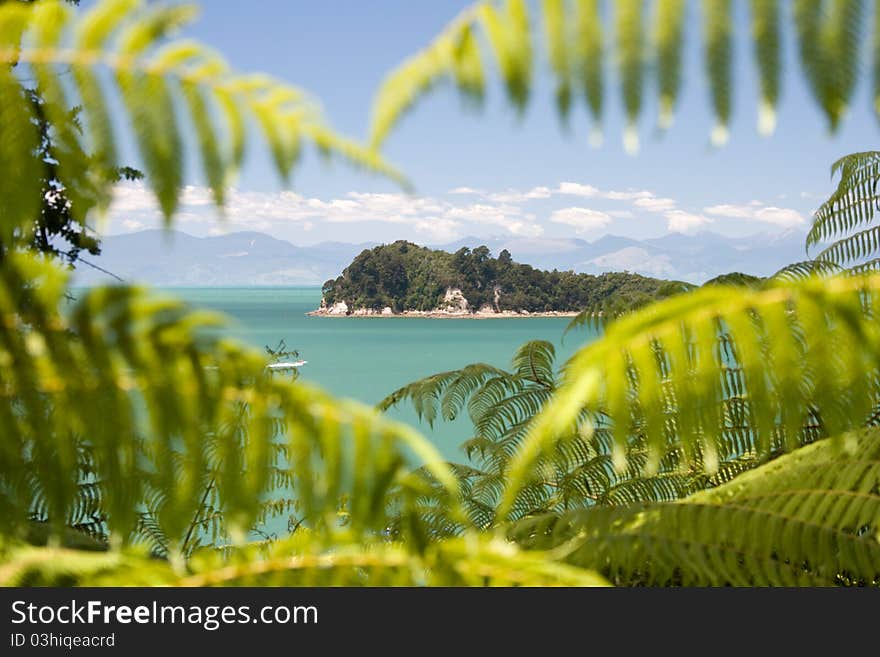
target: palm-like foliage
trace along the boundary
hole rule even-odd
[[[244,159],[250,126],[255,122],[269,146],[278,172],[287,177],[299,158],[303,143],[313,143],[322,153],[339,155],[351,162],[399,179],[399,175],[380,156],[336,134],[327,125],[316,102],[303,90],[262,75],[245,75],[234,72],[219,54],[192,40],[168,40],[197,13],[193,5],[146,6],[138,0],[103,0],[81,15],[60,1],[46,0],[34,4],[8,3],[0,7],[0,93],[4,99],[0,117],[0,165],[6,171],[18,169],[21,175],[3,177],[0,187],[0,237],[7,243],[30,226],[40,204],[38,164],[33,156],[40,142],[31,104],[25,101],[18,76],[24,69],[36,80],[56,144],[58,174],[77,220],[83,223],[91,209],[105,209],[110,199],[110,186],[117,180],[117,144],[121,138],[109,113],[114,91],[126,113],[125,122],[132,130],[148,179],[166,218],[170,218],[177,206],[183,182],[185,130],[194,133],[205,178],[218,205],[222,205],[226,188]],[[74,104],[82,107],[81,118],[69,111]],[[59,73],[70,71],[68,81]]]
[[[822,265],[843,267],[857,271],[876,269],[880,263],[880,227],[875,220],[879,200],[878,189],[880,182],[880,152],[869,151],[847,155],[832,165],[832,175],[839,174],[840,180],[837,188],[815,213],[813,224],[807,238],[807,248],[821,248],[814,260]]]
[[[581,349],[565,366],[561,387],[532,424],[509,468],[507,486],[498,513],[513,514],[522,485],[532,479],[540,463],[565,436],[596,429],[586,412],[602,412],[609,420],[614,444],[613,455],[618,469],[625,467],[630,436],[635,432],[644,432],[647,472],[655,472],[670,447],[681,446],[685,463],[699,461],[712,473],[724,453],[766,457],[777,449],[791,449],[820,435],[835,436],[866,423],[877,412],[880,335],[876,315],[880,277],[849,277],[824,280],[816,279],[759,290],[713,286],[659,303],[612,324],[603,338]]]
[[[99,553],[61,548],[36,548],[28,546],[0,547],[3,565],[0,569],[0,586],[115,586],[122,582],[128,585],[207,586],[427,586],[604,586],[608,581],[591,571],[561,563],[551,555],[536,551],[522,552],[503,539],[484,536],[472,536],[430,544],[423,553],[417,554],[399,544],[379,544],[368,547],[340,544],[331,552],[316,553],[308,540],[301,537],[276,542],[267,554],[248,548],[222,558],[215,554],[204,554],[195,559],[186,573],[176,572],[163,562],[124,552]]]
[[[405,484],[404,446],[423,459],[441,482],[455,486],[433,449],[407,427],[384,421],[369,409],[331,399],[316,389],[265,374],[265,357],[207,332],[218,318],[131,288],[98,289],[84,295],[66,318],[58,312],[64,277],[50,265],[16,253],[4,267],[0,293],[0,312],[3,318],[1,358],[8,365],[0,376],[4,393],[0,409],[4,446],[2,457],[3,533],[9,535],[27,528],[35,505],[58,536],[66,525],[81,523],[92,510],[84,491],[99,487],[110,542],[125,543],[138,528],[140,500],[145,500],[158,526],[178,550],[193,518],[204,511],[206,487],[220,500],[232,534],[251,528],[260,510],[259,502],[269,490],[291,490],[309,527],[332,530],[339,524],[337,506],[343,491],[351,494],[345,531],[380,531],[384,526],[382,498],[388,486]]]
[[[717,402],[725,424],[711,453],[717,462],[713,471],[707,473],[701,444],[687,455],[674,422],[666,422],[666,445],[657,464],[649,463],[648,429],[641,420],[633,425],[625,443],[626,464],[615,467],[615,437],[609,417],[601,407],[583,412],[579,426],[562,435],[533,466],[532,476],[519,482],[514,507],[505,518],[498,518],[498,507],[503,496],[511,464],[520,451],[533,419],[541,413],[557,391],[558,376],[554,370],[555,353],[551,342],[537,341],[524,344],[514,355],[512,372],[481,364],[470,365],[462,369],[430,376],[397,390],[380,403],[381,410],[405,400],[411,401],[420,417],[432,425],[438,416],[453,421],[466,407],[475,434],[461,445],[470,463],[450,465],[459,482],[462,500],[471,524],[486,531],[501,522],[547,513],[561,514],[571,509],[605,505],[623,505],[678,499],[703,488],[715,486],[781,452],[785,446],[775,440],[768,454],[760,455],[752,437],[746,405],[741,395],[730,394]],[[421,514],[435,535],[455,534],[468,527],[450,518],[448,493],[427,473],[423,473],[426,481]],[[799,445],[811,442],[824,435],[816,417],[806,417],[797,437]]]
[[[59,177],[80,221],[110,197],[117,139],[98,69],[108,68],[146,167],[147,181],[169,220],[179,197],[183,149],[177,107],[185,107],[216,203],[242,157],[251,118],[259,124],[281,174],[290,172],[303,139],[384,173],[396,175],[378,156],[334,135],[323,123],[314,104],[298,90],[260,76],[235,76],[220,58],[196,43],[160,41],[193,13],[189,7],[143,7],[131,0],[104,0],[82,17],[49,0],[32,5],[0,5],[0,63],[0,90],[4,99],[0,129],[0,164],[4,172],[0,218],[4,248],[0,272],[0,498],[2,583],[132,583],[132,571],[141,571],[148,583],[316,582],[333,583],[596,583],[596,576],[485,541],[428,547],[415,503],[422,479],[409,474],[414,461],[429,471],[455,505],[456,481],[431,445],[411,429],[358,404],[336,400],[312,386],[267,374],[265,355],[218,336],[221,319],[135,287],[96,288],[65,309],[66,274],[52,262],[22,252],[38,206],[34,123],[17,77],[26,66],[38,82],[59,147]],[[293,505],[298,519],[292,540],[241,546],[269,513],[286,513]],[[169,556],[169,564],[147,563],[130,544],[145,543],[152,552]],[[394,544],[386,536],[391,512],[406,521]],[[82,103],[85,124],[73,125],[69,105]],[[56,66],[69,66],[73,77],[62,85]],[[70,551],[61,545],[102,551],[96,555]],[[223,550],[197,553],[203,541]],[[22,547],[28,539],[48,547]],[[385,504],[393,489],[395,507]]]
[[[699,11],[704,66],[716,125],[711,136],[716,145],[725,142],[733,103],[733,54],[737,39],[733,11],[736,4],[728,0],[707,0],[696,4],[680,0],[659,0],[649,3],[638,0],[543,0],[535,22],[540,24],[556,86],[556,103],[561,115],[566,117],[575,101],[582,98],[598,127],[609,82],[605,74],[608,62],[615,64],[620,95],[628,123],[624,143],[630,151],[638,147],[637,125],[649,87],[654,87],[659,107],[658,125],[663,129],[671,125],[681,87],[684,42],[688,37],[688,11]],[[371,140],[376,146],[383,141],[403,114],[431,89],[448,80],[470,99],[483,97],[488,59],[493,58],[511,104],[521,112],[533,87],[536,32],[526,0],[481,1],[465,10],[425,49],[415,54],[389,75],[375,98]],[[793,24],[802,73],[831,130],[836,130],[847,110],[857,82],[868,14],[863,0],[799,0],[789,3],[773,0],[751,0],[748,34],[741,37],[753,52],[759,81],[758,127],[762,133],[772,133],[782,86],[781,53],[785,24]],[[880,76],[877,59],[873,77]],[[875,51],[878,36],[872,35]]]
[[[0,239],[7,248],[0,264],[0,448],[0,583],[343,584],[602,583],[586,567],[601,569],[619,582],[776,583],[874,583],[876,576],[875,434],[846,441],[845,432],[878,421],[879,277],[861,276],[785,281],[757,290],[717,286],[674,297],[618,320],[556,373],[549,345],[529,342],[517,355],[510,373],[483,364],[439,375],[395,393],[387,403],[411,397],[426,418],[453,417],[467,407],[477,429],[466,447],[478,467],[448,465],[417,432],[356,403],[339,401],[306,384],[266,375],[265,356],[216,335],[218,319],[132,287],[95,289],[62,313],[66,275],[52,264],[20,252],[39,205],[34,118],[27,103],[5,102],[0,107]],[[294,165],[302,139],[393,175],[378,155],[333,136],[298,90],[261,77],[238,76],[198,44],[158,41],[189,16],[189,8],[140,7],[134,0],[105,0],[80,18],[56,1],[0,6],[0,84],[4,99],[20,97],[19,70],[33,72],[61,146],[59,176],[80,220],[109,201],[117,140],[98,69],[104,66],[118,91],[159,204],[169,218],[177,205],[184,147],[177,113],[185,107],[216,202],[241,160],[250,120],[258,124],[283,175]],[[596,114],[602,109],[604,31],[615,35],[625,109],[632,123],[641,111],[646,61],[656,56],[663,123],[672,116],[679,88],[685,2],[659,2],[655,46],[648,45],[641,1],[620,0],[610,23],[598,3],[583,0],[573,21],[565,1],[543,5],[561,110],[581,91]],[[373,142],[379,143],[400,115],[426,89],[447,75],[471,96],[480,97],[484,82],[482,29],[515,106],[524,106],[531,88],[532,47],[527,6],[511,0],[501,8],[484,2],[463,14],[435,43],[390,78],[378,100]],[[802,61],[810,84],[832,127],[839,123],[855,83],[862,3],[848,2],[797,1],[794,5]],[[704,3],[705,56],[720,140],[730,112],[731,2]],[[753,25],[767,127],[779,92],[779,12],[774,2],[753,2]],[[297,529],[286,540],[242,545],[267,512],[287,513],[294,505]],[[478,529],[500,526],[528,547],[552,547],[550,552],[528,553]],[[134,545],[150,537],[168,561],[147,561]],[[67,118],[71,103],[82,103],[85,121],[81,134]],[[734,477],[730,483],[673,504],[663,502]],[[788,449],[796,451],[744,476],[735,474]],[[57,66],[71,67],[71,83],[59,83]],[[661,503],[643,510],[631,506],[646,499]],[[764,531],[753,552],[745,540]],[[203,540],[221,549],[196,550]]]
[[[472,464],[450,464],[458,479],[468,520],[475,526],[486,530],[494,524],[498,496],[503,487],[508,463],[516,449],[531,418],[538,414],[556,388],[555,355],[552,344],[542,341],[533,341],[523,345],[514,355],[511,373],[480,362],[461,369],[437,374],[412,383],[394,392],[378,404],[381,411],[405,400],[411,401],[420,417],[432,425],[439,416],[444,420],[453,420],[466,409],[474,427],[474,435],[463,443],[462,447]],[[426,489],[421,502],[424,506],[422,517],[430,519],[437,535],[461,532],[464,526],[450,517],[448,496],[428,472],[424,472]],[[545,485],[534,485],[522,514],[545,509],[551,504],[550,490]]]
[[[4,263],[0,297],[3,371],[0,410],[4,438],[0,469],[0,493],[3,497],[2,536],[24,538],[33,534],[35,517],[47,531],[50,545],[73,541],[81,548],[86,542],[78,532],[109,535],[111,547],[155,535],[178,569],[150,565],[141,572],[149,583],[203,584],[232,582],[306,584],[479,583],[586,584],[601,581],[590,573],[560,566],[466,534],[460,543],[427,544],[429,530],[420,514],[421,477],[411,474],[405,451],[422,460],[433,481],[445,488],[449,516],[458,520],[456,482],[433,448],[408,427],[385,420],[368,407],[336,400],[307,385],[266,374],[264,356],[215,336],[217,318],[131,288],[98,289],[83,296],[67,317],[58,312],[65,275],[49,263],[15,253]],[[142,562],[136,554],[78,555],[52,547],[37,551],[14,543],[3,546],[5,583],[130,583],[129,570]],[[291,540],[262,548],[237,546],[264,512],[289,503],[267,498],[268,493],[287,491],[303,524]],[[197,557],[181,575],[182,559],[193,551],[191,528],[207,519],[212,507],[222,514],[232,545],[223,553]],[[384,536],[393,515],[398,522],[395,544]]]
[[[410,398],[423,416],[453,418],[464,403],[461,390],[471,395],[476,437],[464,445],[481,445],[476,467],[455,466],[470,516],[480,528],[502,527],[522,548],[550,550],[572,564],[598,571],[619,585],[876,585],[880,567],[876,527],[880,519],[876,454],[880,441],[877,429],[841,435],[847,428],[880,423],[876,279],[845,278],[795,279],[746,293],[753,298],[739,299],[732,288],[709,288],[612,322],[607,335],[584,349],[563,367],[559,391],[536,402],[542,412],[505,413],[504,407],[521,395],[529,354],[553,355],[547,343],[523,345],[514,373],[476,365],[424,379],[395,392],[383,404]],[[443,513],[443,495],[424,495],[422,513],[441,535],[458,529]],[[573,401],[568,390],[588,377],[586,367],[594,368],[601,392]],[[708,309],[709,320],[677,309],[664,319],[664,304]],[[480,435],[486,417],[502,418],[503,434]],[[559,427],[556,434],[538,437],[549,422]],[[661,406],[655,415],[644,407],[652,400]],[[638,359],[638,348],[649,349],[652,358]],[[780,458],[782,451],[819,440]],[[660,427],[659,445],[652,447],[651,436]],[[608,394],[624,397],[615,405]],[[699,331],[704,322],[715,330]],[[514,448],[498,449],[510,440]]]
[[[564,515],[532,518],[514,525],[511,532],[523,544],[568,551],[567,562],[601,570],[617,583],[660,585],[876,585],[880,576],[880,544],[876,538],[880,507],[878,484],[880,432],[872,431],[848,435],[837,444],[825,441],[797,450],[714,489],[700,492],[678,502],[655,505],[589,509]]]
[[[816,277],[831,276],[842,273],[844,269],[838,265],[832,262],[824,260],[807,260],[789,264],[785,266],[772,275],[769,280],[773,282],[779,281],[788,282],[806,279],[812,277]]]
[[[570,321],[565,330],[565,335],[574,330],[585,327],[598,330],[609,322],[647,306],[656,301],[664,299],[696,289],[696,285],[680,281],[667,281],[653,295],[633,294],[618,294],[610,297],[601,304],[583,309],[574,317]]]

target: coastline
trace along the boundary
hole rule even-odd
[[[376,319],[403,319],[410,318],[433,319],[453,319],[476,320],[503,319],[552,318],[571,318],[579,315],[580,311],[549,311],[545,312],[511,311],[490,312],[480,311],[475,312],[447,311],[438,310],[430,311],[404,311],[400,313],[377,312],[372,310],[358,309],[351,313],[335,313],[325,309],[318,309],[305,313],[307,316],[349,319]]]

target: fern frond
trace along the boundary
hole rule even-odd
[[[655,32],[659,102],[660,103],[658,123],[661,129],[668,129],[671,125],[681,85],[682,50],[684,43],[684,27],[686,4],[684,0],[660,0],[656,5]]]
[[[613,295],[603,302],[585,308],[569,321],[563,334],[563,338],[570,332],[577,329],[584,328],[599,332],[610,322],[631,313],[656,301],[696,289],[694,285],[679,281],[669,281],[652,295],[642,294],[631,295],[622,293]]]
[[[815,276],[833,276],[842,273],[843,269],[837,264],[828,260],[817,259],[798,262],[787,265],[772,275],[769,279],[788,282],[806,279]]]
[[[376,406],[380,410],[386,410],[406,399],[411,400],[419,417],[432,426],[440,411],[444,420],[454,420],[465,405],[471,393],[486,382],[489,378],[504,374],[503,370],[487,364],[477,363],[461,369],[435,374],[407,385],[391,393]]]
[[[627,123],[624,139],[624,146],[627,152],[634,153],[639,149],[637,122],[641,112],[644,74],[643,67],[645,57],[643,40],[644,36],[642,16],[643,4],[642,0],[621,0],[614,5],[615,32],[617,51],[617,65],[619,69],[622,99]]]
[[[686,17],[693,4],[702,13],[703,41],[701,56],[709,89],[710,107],[717,120],[710,137],[715,145],[725,142],[731,113],[733,54],[739,40],[745,40],[754,56],[760,87],[757,130],[765,136],[775,129],[777,106],[782,88],[781,42],[788,24],[797,42],[802,73],[820,110],[824,113],[833,132],[845,116],[859,78],[867,13],[863,0],[796,0],[790,4],[773,0],[750,0],[751,19],[744,34],[738,34],[731,0],[708,0],[698,3],[674,0],[647,3],[642,0],[620,0],[603,6],[599,0],[545,0],[539,5],[542,15],[532,28],[521,2],[483,0],[462,11],[428,46],[408,59],[386,77],[375,98],[369,143],[379,148],[400,117],[443,81],[453,82],[466,95],[484,93],[483,61],[494,56],[511,105],[521,111],[534,83],[529,70],[536,40],[531,32],[542,29],[555,86],[555,100],[563,122],[579,96],[571,91],[580,88],[594,123],[590,141],[598,144],[606,81],[605,71],[613,65],[626,119],[625,148],[632,153],[639,145],[637,126],[644,102],[646,82],[655,75],[660,129],[669,128],[680,92]],[[872,45],[875,55],[874,88],[880,88],[877,27],[880,14],[875,11]],[[470,70],[480,74],[464,78],[457,53],[466,50]],[[479,31],[486,37],[484,43],[473,36]],[[611,34],[609,48],[602,41]]]
[[[847,265],[864,259],[880,252],[880,224],[854,233],[837,241],[817,254],[816,260]]]
[[[520,522],[512,532],[524,545],[545,549],[565,543],[572,550],[566,560],[583,568],[595,567],[615,582],[655,585],[736,585],[757,586],[780,585],[877,585],[880,574],[880,546],[876,532],[880,516],[880,497],[877,493],[880,441],[875,430],[834,441],[824,441],[792,452],[713,489],[696,493],[678,502],[647,506],[607,507],[575,512],[559,518],[547,517]]]
[[[776,108],[779,100],[781,84],[781,35],[779,0],[751,0],[751,26],[755,57],[760,80],[760,91],[761,99],[758,111],[758,129],[760,134],[767,135],[774,131],[776,123]]]
[[[33,491],[38,491],[51,530],[60,536],[69,518],[83,514],[83,483],[74,435],[84,436],[100,478],[101,507],[106,511],[107,532],[114,546],[140,534],[156,537],[158,528],[173,553],[182,549],[191,521],[202,519],[200,509],[222,507],[231,536],[248,531],[262,512],[260,501],[279,482],[279,465],[292,472],[292,493],[309,527],[329,537],[338,529],[336,506],[345,493],[351,499],[346,531],[367,534],[380,531],[388,524],[383,498],[391,486],[402,490],[403,514],[415,496],[407,494],[408,453],[425,464],[451,495],[457,483],[432,446],[408,427],[385,420],[372,411],[353,402],[340,402],[311,386],[267,375],[264,356],[220,338],[210,331],[219,318],[135,288],[97,288],[83,295],[68,315],[59,313],[65,275],[51,264],[20,253],[10,253],[0,271],[0,349],[0,429],[5,437],[0,452],[0,488],[11,491],[14,503],[0,521],[5,535],[26,529]],[[157,527],[143,525],[139,504],[145,505]],[[24,487],[17,480],[26,471],[34,480]],[[208,476],[215,479],[205,494]]]
[[[511,396],[521,393],[525,387],[525,382],[517,376],[498,375],[489,379],[471,394],[468,403],[468,414],[471,420],[476,424],[499,403]]]
[[[574,67],[588,108],[592,118],[591,140],[596,145],[601,139],[601,121],[603,109],[604,79],[603,65],[604,57],[603,29],[600,13],[600,0],[576,0],[574,24],[576,33],[572,50],[576,62]]]
[[[808,249],[822,245],[822,249],[815,257],[816,261],[851,269],[880,254],[875,218],[880,199],[878,188],[880,181],[880,152],[869,151],[848,154],[831,165],[832,176],[839,174],[840,178],[837,188],[832,194],[814,213],[813,222],[806,241]]]
[[[873,259],[850,268],[850,271],[855,274],[875,273],[880,272],[880,258],[875,258]]]
[[[567,120],[572,100],[572,55],[569,50],[571,40],[568,36],[568,25],[565,14],[565,0],[543,0],[544,24],[549,53],[550,63],[556,78],[556,101],[557,109],[563,121]]]
[[[521,113],[528,99],[531,82],[532,49],[528,9],[525,0],[504,0],[503,8],[498,9],[490,2],[483,3],[478,9],[477,17],[490,44],[507,91],[508,99]]]
[[[728,136],[728,127],[731,111],[731,101],[732,33],[731,0],[706,0],[702,3],[704,13],[705,57],[716,124],[712,132],[712,143],[717,146],[726,143]]]
[[[859,75],[864,7],[862,0],[833,0],[828,3],[817,0],[795,0],[793,7],[801,64],[815,99],[826,115],[831,130],[835,131],[846,112]]]
[[[471,98],[481,98],[484,90],[483,64],[482,57],[474,35],[477,17],[482,4],[478,4],[468,8],[446,27],[428,48],[407,60],[383,81],[379,94],[373,102],[370,143],[375,149],[383,142],[392,128],[407,110],[415,103],[419,96],[427,92],[445,77],[453,77],[462,93]]]
[[[0,65],[0,94],[4,100],[0,107],[0,127],[2,139],[0,143],[0,166],[6,174],[0,177],[0,238],[6,243],[11,243],[17,228],[25,225],[39,214],[41,182],[41,172],[37,161],[33,154],[37,151],[40,137],[32,107],[22,87],[9,67]],[[23,5],[13,3],[0,7],[0,47],[15,53],[20,36],[26,27],[27,13]]]
[[[121,98],[125,114],[122,124],[130,128],[146,170],[149,184],[167,220],[175,211],[181,191],[184,154],[181,134],[193,127],[205,177],[219,206],[224,202],[223,190],[232,180],[244,156],[248,118],[255,120],[272,152],[277,169],[286,179],[297,160],[302,142],[312,143],[316,148],[404,183],[402,176],[374,152],[336,135],[326,124],[315,101],[304,91],[265,76],[235,74],[219,54],[191,40],[172,40],[168,37],[192,19],[196,11],[189,5],[143,7],[128,0],[102,0],[86,12],[78,12],[57,0],[44,0],[34,4],[4,3],[0,8],[0,89],[7,100],[21,95],[20,83],[6,65],[32,71],[43,99],[46,115],[58,142],[58,171],[77,221],[83,222],[90,209],[107,209],[116,168],[116,144],[121,140],[108,111],[112,91]],[[7,239],[15,229],[26,229],[39,201],[39,190],[27,194],[27,186],[39,183],[34,157],[37,135],[28,102],[4,102],[0,127],[0,164],[6,161],[8,192],[3,195],[2,229]],[[107,89],[99,70],[109,71],[113,89]],[[72,78],[62,85],[62,66],[73,72]],[[69,110],[76,105],[84,108],[79,121]]]
[[[814,215],[814,222],[807,238],[808,247],[815,245],[852,230],[873,220],[877,204],[877,185],[880,178],[880,152],[873,151],[848,154],[835,162],[831,169],[831,175],[840,174],[840,180],[837,188],[828,200],[821,205]]]
[[[586,411],[602,411],[610,419],[616,465],[623,468],[631,432],[641,426],[653,465],[669,447],[670,435],[663,429],[672,422],[674,443],[683,447],[693,462],[695,451],[702,451],[705,466],[710,472],[717,466],[719,438],[727,429],[718,405],[733,392],[742,399],[749,442],[758,456],[769,454],[775,442],[790,450],[802,442],[802,425],[815,416],[828,436],[862,426],[876,404],[880,338],[876,315],[880,292],[880,277],[848,277],[806,281],[764,290],[747,290],[713,286],[657,304],[613,324],[603,338],[581,349],[565,366],[562,385],[534,422],[509,467],[509,482],[498,512],[503,516],[515,502],[519,487],[527,484],[543,458],[561,437],[577,431]],[[731,391],[730,374],[737,381]]]
[[[167,565],[136,554],[123,554],[117,551],[97,553],[85,550],[55,547],[37,547],[26,545],[4,545],[0,552],[0,586],[51,586],[66,587],[101,581],[105,578],[116,583],[153,585],[168,581],[170,570]]]
[[[489,405],[478,414],[471,414],[478,435],[491,438],[497,441],[502,441],[511,434],[516,435],[516,429],[527,424],[534,416],[538,414],[551,395],[549,390],[542,388],[530,388],[519,392],[506,395]]]
[[[0,586],[113,586],[122,582],[129,584],[176,586],[237,586],[244,585],[279,586],[608,586],[607,581],[593,572],[560,563],[539,552],[526,552],[499,538],[473,535],[439,542],[422,554],[413,553],[400,544],[380,544],[369,546],[343,545],[331,552],[316,552],[301,538],[271,543],[263,549],[251,548],[226,555],[204,554],[194,562],[192,573],[176,574],[166,563],[147,559],[136,553],[110,553],[98,554],[60,548],[6,547],[1,551]]]
[[[810,408],[796,428],[776,417],[766,454],[757,452],[751,407],[742,397],[747,387],[742,367],[723,364],[719,370],[721,396],[708,416],[717,416],[718,430],[713,444],[684,450],[678,437],[689,430],[672,406],[659,422],[650,422],[636,408],[625,444],[626,463],[620,466],[614,428],[607,415],[587,409],[578,413],[578,429],[561,435],[538,458],[518,487],[507,521],[543,512],[558,513],[575,508],[677,499],[692,492],[717,485],[785,450],[787,430],[792,433],[794,444],[807,444],[826,435]],[[466,400],[475,435],[461,446],[473,466],[450,464],[458,480],[462,503],[473,527],[489,529],[505,519],[497,514],[508,483],[508,472],[517,458],[533,421],[553,400],[555,383],[548,387],[543,381],[553,374],[553,351],[547,343],[530,342],[517,349],[512,373],[496,372],[461,389],[463,397],[456,402],[460,406]],[[445,511],[447,493],[436,487],[425,473],[421,473],[420,517],[427,518],[430,534],[437,537],[458,536],[468,528]],[[646,436],[658,432],[666,445],[659,457],[649,449]],[[728,355],[735,351],[728,336],[719,336],[717,349]],[[545,374],[535,375],[531,366],[539,354]],[[675,400],[669,384],[662,395],[669,405]],[[431,386],[450,373],[424,379]]]
[[[528,342],[517,349],[512,360],[512,366],[515,373],[523,379],[552,390],[555,383],[554,365],[555,361],[555,349],[552,342],[537,340]]]

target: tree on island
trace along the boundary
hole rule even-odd
[[[381,310],[388,306],[395,312],[436,310],[441,309],[447,290],[460,289],[472,313],[487,307],[496,312],[508,311],[529,313],[596,311],[615,305],[631,309],[669,295],[669,290],[683,291],[692,287],[685,283],[661,280],[625,272],[612,272],[596,275],[554,271],[549,272],[514,262],[509,251],[503,250],[498,258],[493,258],[485,244],[474,248],[463,247],[454,253],[422,247],[404,240],[362,251],[338,278],[326,282],[322,289],[325,308],[344,301],[351,312],[357,309]]]

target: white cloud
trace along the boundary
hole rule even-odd
[[[617,191],[613,191],[602,192],[601,197],[611,200],[625,200],[648,199],[655,197],[652,193],[646,190]]]
[[[387,194],[350,192],[343,198],[327,200],[305,197],[289,190],[271,193],[241,191],[231,188],[227,193],[223,216],[228,223],[250,226],[264,225],[268,222],[301,222],[313,219],[342,223],[365,221],[382,221],[401,224],[411,218],[430,213],[442,213],[447,206],[432,199],[401,194]],[[111,216],[124,217],[128,215],[154,215],[159,211],[151,193],[140,183],[126,183],[116,186],[110,212]],[[180,196],[180,211],[175,219],[180,223],[213,221],[216,215],[210,190],[203,187],[185,187]]]
[[[537,236],[543,234],[543,228],[532,221],[533,215],[524,216],[518,207],[510,205],[473,204],[468,206],[448,209],[445,214],[446,217],[479,224],[499,226],[514,235],[529,237]]]
[[[429,198],[396,193],[368,193],[350,192],[346,195],[348,199],[345,203],[347,219],[365,215],[374,220],[402,223],[413,217],[444,212],[445,205]]]
[[[538,224],[526,222],[517,222],[519,221],[508,224],[507,229],[513,234],[520,237],[524,237],[533,238],[541,236],[544,232],[544,228]]]
[[[508,215],[520,215],[518,208],[510,206],[498,206],[486,204],[473,204],[468,206],[452,208],[446,212],[449,217],[480,223],[494,224],[501,225],[507,222]]]
[[[802,215],[794,209],[771,206],[765,206],[761,201],[752,201],[747,205],[733,205],[727,204],[711,206],[704,208],[704,212],[712,215],[749,220],[772,224],[780,227],[787,228],[803,225],[806,221]]]
[[[652,212],[663,212],[675,209],[676,205],[676,201],[670,198],[645,197],[634,200],[634,205],[647,211]]]
[[[227,191],[226,203],[222,213],[224,225],[255,230],[269,230],[282,224],[297,222],[314,227],[316,220],[332,223],[378,222],[398,224],[409,223],[431,216],[443,216],[453,206],[428,198],[392,193],[372,193],[350,192],[343,198],[329,199],[308,198],[291,191],[283,191],[271,193],[247,192],[232,189]],[[141,183],[123,183],[115,188],[109,215],[123,220],[122,226],[128,230],[142,229],[148,220],[150,225],[158,225],[158,207],[151,192]],[[218,218],[210,191],[203,187],[185,187],[180,196],[180,211],[175,217],[176,223],[182,226],[193,223],[215,223]]]
[[[114,187],[111,208],[111,212],[142,212],[146,211],[153,212],[158,212],[158,205],[153,194],[141,183],[128,183],[124,184],[119,184]]]
[[[228,191],[222,226],[228,230],[251,230],[272,231],[292,222],[301,224],[305,230],[311,230],[318,223],[350,223],[373,222],[405,225],[436,240],[455,239],[466,223],[496,226],[513,236],[538,237],[544,232],[533,214],[524,214],[519,206],[509,203],[482,203],[459,205],[430,198],[397,193],[377,193],[349,192],[342,198],[328,199],[308,198],[291,191],[269,193],[232,190]],[[158,207],[151,193],[140,183],[124,183],[116,188],[110,215],[120,220],[118,225],[128,232],[159,225]],[[210,191],[203,187],[187,187],[182,190],[180,202],[181,211],[174,217],[178,226],[185,227],[189,224],[216,224],[217,220]],[[541,198],[551,195],[548,187],[537,187],[524,194],[516,193],[516,197]]]
[[[725,204],[708,206],[700,213],[680,209],[676,199],[657,196],[646,190],[630,189],[623,191],[603,190],[591,185],[573,182],[561,182],[556,187],[536,186],[524,191],[512,189],[495,193],[468,187],[459,187],[449,191],[450,197],[436,198],[399,193],[349,192],[334,198],[307,197],[291,191],[269,192],[250,192],[228,189],[226,206],[219,221],[210,190],[199,186],[187,186],[181,191],[180,210],[174,219],[178,227],[201,235],[218,226],[227,231],[257,230],[279,235],[292,226],[318,234],[322,226],[332,239],[338,239],[331,224],[371,224],[357,230],[375,232],[378,239],[388,239],[389,234],[406,230],[423,235],[432,242],[450,241],[467,234],[486,235],[499,233],[532,240],[543,235],[548,225],[565,225],[579,233],[606,232],[614,220],[632,219],[640,213],[657,213],[666,219],[668,231],[687,232],[712,222],[714,217],[726,217],[788,228],[806,223],[803,216],[793,209],[770,206],[754,199],[742,205]],[[110,227],[129,232],[162,225],[160,214],[152,193],[140,182],[124,182],[115,187],[110,216],[117,221]],[[553,207],[536,215],[528,205],[531,200],[548,200],[561,204],[566,196],[588,198],[600,207]],[[608,201],[625,202],[616,206]]]
[[[748,206],[740,206],[724,204],[704,208],[704,212],[714,215],[735,218],[751,218],[754,213],[754,209]]]
[[[561,182],[557,189],[557,193],[571,195],[586,197],[594,197],[600,195],[600,190],[593,186],[570,182]]]
[[[449,219],[441,218],[420,220],[415,222],[414,227],[418,232],[427,234],[432,241],[439,242],[446,242],[451,241],[459,236],[460,222]]]
[[[545,186],[537,186],[526,192],[510,189],[504,192],[492,193],[484,193],[481,195],[489,201],[501,203],[519,203],[530,200],[550,198],[553,193],[551,189]]]
[[[608,225],[612,219],[607,213],[582,207],[571,207],[554,211],[551,216],[550,221],[572,226],[580,233],[602,229]]]
[[[798,226],[806,223],[804,217],[795,210],[770,206],[759,209],[754,218],[759,221],[787,228]]]
[[[638,206],[642,201],[661,200],[665,202],[671,201],[673,205],[663,209],[670,209],[675,206],[675,202],[670,199],[657,199],[654,194],[645,189],[629,189],[625,191],[611,190],[603,190],[591,185],[583,185],[579,183],[567,182],[562,182],[556,189],[556,194],[567,194],[571,196],[582,196],[586,198],[600,198],[612,201],[633,201]]]
[[[211,190],[206,187],[199,187],[190,185],[183,188],[180,199],[181,204],[185,206],[212,206],[214,203],[214,198]]]
[[[552,195],[552,190],[545,186],[538,186],[526,193],[525,198],[530,199],[539,199],[548,198]]]
[[[648,190],[630,189],[622,191],[618,190],[604,190],[592,185],[568,181],[563,181],[554,188],[539,185],[525,192],[511,189],[501,192],[487,192],[467,187],[461,187],[451,190],[449,194],[475,194],[490,202],[508,204],[522,203],[537,199],[548,199],[554,196],[566,196],[628,202],[640,209],[652,212],[665,212],[677,208],[675,199],[658,197]],[[607,211],[608,216],[628,218],[634,216],[632,211]]]
[[[704,216],[691,213],[680,210],[673,210],[663,213],[667,221],[667,227],[670,232],[689,232],[701,226],[712,222],[712,219]]]
[[[555,191],[559,194],[572,195],[576,196],[601,198],[609,200],[632,201],[639,199],[649,199],[655,197],[650,191],[644,190],[626,190],[628,191],[602,190],[591,185],[587,185],[571,182],[561,182]]]

